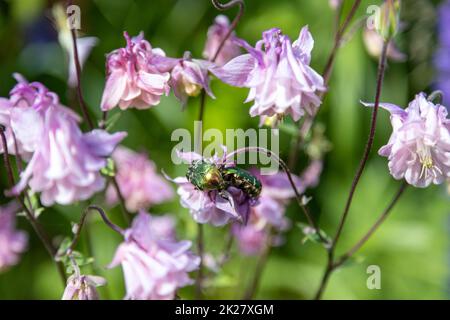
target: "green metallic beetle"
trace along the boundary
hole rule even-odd
[[[228,187],[232,186],[241,190],[251,198],[256,198],[260,195],[262,187],[261,183],[254,175],[243,169],[236,167],[217,166],[216,164],[207,162],[203,160],[197,160],[192,162],[187,171],[186,178],[198,189],[204,191],[209,191],[216,190],[223,193]]]

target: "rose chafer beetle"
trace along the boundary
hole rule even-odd
[[[198,189],[204,191],[209,191],[216,190],[222,193],[230,186],[240,189],[250,198],[256,198],[260,195],[262,187],[261,182],[256,177],[246,170],[236,167],[217,166],[216,164],[208,162],[204,160],[197,160],[192,162],[187,171],[186,178]]]

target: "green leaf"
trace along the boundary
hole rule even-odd
[[[116,113],[107,119],[106,124],[106,131],[110,131],[118,121],[121,117],[122,116],[122,112],[118,112]]]
[[[316,243],[322,244],[326,247],[330,245],[331,241],[331,239],[323,230],[319,229],[319,232],[323,239],[325,239],[325,243],[316,231],[309,225],[304,223],[298,222],[297,225],[305,236],[302,240],[302,244],[304,244],[308,241],[310,241]]]
[[[111,158],[109,158],[108,157],[106,166],[100,170],[101,174],[106,177],[114,177],[116,173],[116,169],[114,160]]]

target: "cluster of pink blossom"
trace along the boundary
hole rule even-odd
[[[112,152],[119,142],[126,136],[125,132],[110,134],[105,131],[96,129],[86,133],[82,133],[78,125],[79,117],[69,109],[61,105],[57,95],[40,83],[28,83],[22,76],[16,76],[18,83],[12,90],[9,99],[2,99],[0,107],[2,115],[1,124],[6,127],[8,144],[12,144],[10,150],[17,150],[26,157],[30,159],[25,170],[21,173],[20,180],[7,194],[12,195],[19,195],[28,185],[33,192],[41,193],[41,201],[43,205],[48,206],[57,203],[65,205],[90,198],[94,193],[103,189],[105,185],[105,179],[101,176],[100,171],[106,164],[106,159]],[[18,141],[16,149],[14,140]]]
[[[66,205],[88,199],[106,188],[106,202],[112,205],[124,199],[126,210],[136,214],[131,226],[123,232],[124,240],[119,246],[109,267],[121,266],[124,274],[127,299],[175,299],[178,289],[194,283],[188,274],[199,267],[201,259],[191,252],[191,241],[177,241],[174,220],[168,216],[152,216],[146,212],[150,207],[173,199],[174,193],[169,183],[158,174],[156,166],[146,155],[117,145],[128,135],[124,132],[110,133],[100,128],[81,132],[79,115],[60,103],[59,97],[39,82],[30,82],[15,73],[17,83],[7,98],[0,98],[0,125],[5,128],[6,145],[0,144],[0,153],[9,153],[26,162],[26,167],[20,174],[20,179],[5,195],[21,197],[29,190],[38,195],[43,206]],[[183,105],[203,91],[214,99],[210,84],[211,74],[229,85],[251,89],[246,102],[254,101],[249,116],[260,116],[261,124],[276,123],[288,115],[296,122],[307,115],[313,119],[322,101],[322,97],[327,88],[324,78],[310,66],[314,40],[307,26],[302,28],[297,40],[293,42],[277,28],[266,30],[254,47],[231,32],[228,17],[218,16],[208,32],[202,59],[194,59],[188,51],[180,58],[167,57],[162,49],[152,47],[141,32],[136,38],[124,32],[126,46],[108,53],[106,64],[106,81],[100,107],[104,113],[118,106],[122,110],[131,108],[146,109],[159,104],[162,97],[172,92]],[[285,213],[290,200],[318,184],[323,167],[322,157],[311,157],[311,162],[300,177],[281,172],[271,175],[262,175],[254,167],[248,175],[261,183],[261,192],[252,198],[240,185],[227,184],[219,190],[202,190],[186,177],[167,178],[176,184],[181,206],[188,209],[196,223],[218,226],[230,225],[230,231],[237,240],[240,251],[246,255],[259,255],[266,246],[276,246],[283,242],[282,233],[292,225]],[[450,178],[450,122],[446,108],[427,99],[425,93],[419,93],[406,109],[385,102],[378,105],[390,112],[393,131],[388,143],[379,150],[380,155],[388,158],[388,166],[392,176],[420,188],[442,183]],[[16,264],[27,243],[27,235],[15,229],[15,217],[17,208],[14,204],[0,209],[0,271]],[[74,262],[74,273],[68,280],[62,299],[94,300],[99,298],[96,287],[107,283],[102,277],[82,274]],[[194,152],[180,152],[178,157],[189,162],[201,160],[218,168],[236,167],[224,150],[223,155],[206,158]],[[376,33],[366,29],[365,35],[371,55],[379,56],[384,40]],[[114,173],[115,184],[106,187],[106,179],[100,171],[107,166],[108,158],[112,158],[117,169]],[[406,57],[391,43],[386,54],[392,59],[401,60]],[[342,1],[329,1],[333,8],[340,6]],[[72,72],[71,85],[76,73]]]
[[[167,201],[173,198],[174,194],[171,188],[165,179],[157,174],[156,167],[154,163],[143,153],[136,153],[131,150],[124,147],[118,147],[112,155],[117,167],[116,178],[122,194],[125,199],[125,203],[129,212],[136,212],[141,209],[147,209],[151,206],[157,204]],[[117,203],[119,199],[116,191],[113,186],[109,186],[106,192],[107,202],[111,204]]]
[[[125,241],[118,248],[110,267],[114,267],[121,264],[124,274],[127,293],[126,299],[150,300],[159,299],[175,299],[176,289],[194,283],[187,274],[199,267],[199,258],[190,253],[191,241],[185,241],[177,242],[174,237],[174,223],[169,217],[153,217],[142,211],[135,217],[131,228],[124,232]]]

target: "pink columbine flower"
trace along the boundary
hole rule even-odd
[[[81,274],[78,266],[74,264],[74,274],[68,278],[66,287],[61,300],[99,300],[99,295],[96,288],[100,286],[106,285],[106,281],[103,277],[90,275],[83,275]]]
[[[67,113],[52,105],[45,113],[43,131],[39,138],[39,142],[28,165],[21,175],[19,183],[10,191],[10,195],[15,195],[23,191],[28,183],[33,192],[41,193],[40,199],[44,206],[50,206],[56,203],[65,205],[90,198],[94,193],[103,189],[105,185],[105,179],[99,172],[106,164],[106,158],[110,156],[117,144],[127,135],[123,132],[110,134],[102,130],[95,130],[83,134],[78,127],[77,120],[71,113]]]
[[[10,92],[10,96],[8,99],[4,98],[0,98],[0,123],[6,127],[6,132],[7,144],[9,153],[16,154],[16,146],[20,155],[28,159],[40,143],[40,138],[43,131],[45,114],[50,107],[54,107],[62,112],[69,114],[73,117],[77,117],[73,112],[60,104],[58,96],[53,92],[49,91],[44,85],[38,82],[29,83],[26,79],[19,74],[13,74],[18,83]],[[3,152],[3,146],[0,144],[0,152]],[[14,142],[14,137],[17,143],[17,147]]]
[[[214,24],[208,29],[207,39],[203,53],[203,56],[205,59],[212,60],[215,56],[220,45],[230,29],[230,23],[228,18],[224,15],[220,15],[215,18]],[[234,31],[227,40],[226,40],[214,62],[221,67],[232,59],[240,55],[241,51],[239,46],[235,43],[236,37]]]
[[[173,198],[174,194],[172,189],[165,179],[157,173],[156,165],[148,158],[146,154],[140,153],[136,153],[131,150],[124,147],[119,147],[114,152],[112,156],[117,166],[116,178],[124,198],[127,209],[131,212],[136,212],[140,209],[147,209],[151,206],[157,204],[167,201]],[[111,185],[107,190],[107,202],[111,205],[118,201],[117,193]]]
[[[450,177],[450,121],[447,117],[447,111],[445,107],[441,105],[437,105],[427,100],[425,93],[419,93],[406,109],[403,109],[398,106],[387,103],[381,103],[380,106],[390,112],[393,132],[387,144],[379,150],[379,154],[388,158],[389,162],[388,164],[391,175],[396,179],[404,179],[410,184],[414,186],[423,188],[432,184],[440,184]],[[373,106],[373,104],[364,104],[367,106]]]
[[[311,53],[314,42],[308,27],[304,27],[301,31],[298,39],[292,45],[289,38],[281,33],[280,29],[271,29],[263,33],[263,40],[258,41],[255,49],[242,40],[237,41],[250,53],[235,58],[222,67],[211,67],[210,71],[223,81],[233,86],[250,88],[250,92],[246,102],[255,101],[250,110],[250,116],[263,116],[263,121],[267,117],[275,117],[280,118],[289,113],[294,121],[298,121],[305,113],[314,114],[321,103],[319,92],[325,91],[324,81],[322,77],[310,67]]]
[[[161,96],[169,94],[169,89],[168,82],[171,75],[167,72],[162,72],[154,62],[159,57],[164,57],[164,52],[160,49],[153,49],[148,41],[144,40],[143,33],[134,38],[130,38],[127,32],[123,32],[127,43],[125,48],[118,49],[110,53],[107,58],[107,79],[101,103],[101,108],[104,112],[118,106],[122,109],[133,107],[140,109],[146,109],[159,104]]]
[[[215,98],[209,86],[208,68],[212,65],[208,62],[203,60],[191,59],[188,51],[183,58],[178,60],[172,69],[171,74],[171,78],[169,83],[174,92],[175,96],[179,99],[183,106],[187,104],[188,97],[196,97],[203,88],[210,97]]]
[[[194,185],[190,183],[186,177],[178,177],[170,181],[175,182],[178,186],[177,192],[180,197],[181,205],[189,210],[195,221],[202,224],[209,223],[215,226],[222,226],[231,221],[246,221],[248,217],[251,207],[256,204],[250,199],[239,189],[233,187],[227,188],[229,199],[225,198],[221,193],[215,190],[211,191],[202,191],[197,189]],[[189,162],[202,159],[202,156],[193,152],[179,152],[178,155],[180,158]],[[226,160],[226,152],[224,152],[222,157],[215,156],[204,160],[209,161],[219,166],[232,164]]]
[[[111,264],[110,267],[114,267],[121,264],[124,274],[127,293],[125,299],[148,300],[162,300],[175,299],[176,289],[192,284],[194,282],[189,278],[188,273],[198,268],[199,264],[199,258],[193,255],[189,249],[191,246],[191,241],[183,241],[177,242],[172,239],[160,238],[153,226],[153,218],[148,214],[140,212],[134,220],[131,228],[125,231],[125,240],[118,248]]]
[[[20,254],[24,252],[27,246],[28,237],[26,233],[15,229],[15,214],[18,210],[17,204],[13,203],[2,207],[0,207],[0,271],[3,271],[9,267],[17,264],[19,261]]]

